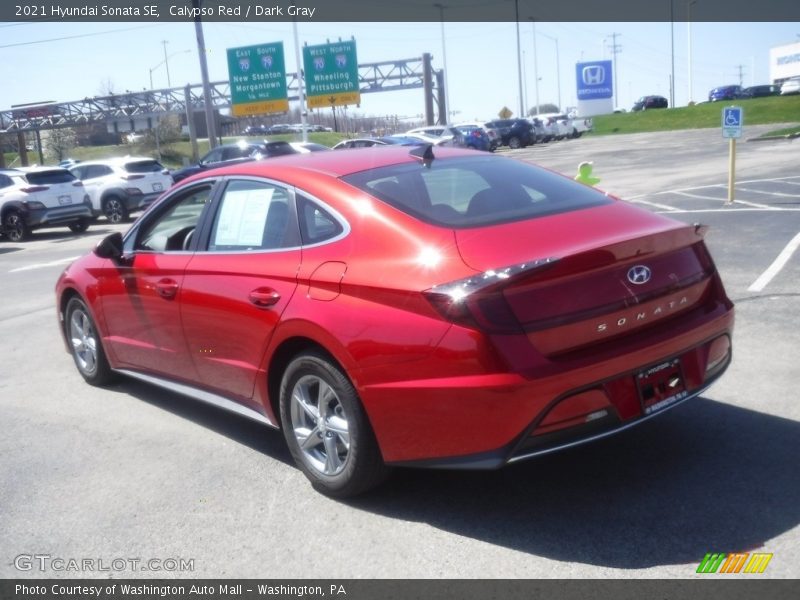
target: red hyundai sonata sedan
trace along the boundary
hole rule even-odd
[[[241,164],[189,178],[166,193],[123,235],[113,233],[65,271],[57,283],[57,309],[68,350],[87,383],[100,386],[123,374],[281,428],[296,463],[319,491],[342,498],[377,486],[392,465],[491,469],[619,432],[702,393],[730,364],[733,310],[703,239],[704,227],[684,224],[646,211],[526,162],[464,150],[421,146],[309,154]]]

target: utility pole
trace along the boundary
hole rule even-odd
[[[615,32],[610,35],[612,42],[610,49],[612,54],[613,84],[613,89],[614,107],[619,106],[620,105],[619,98],[619,93],[617,85],[618,78],[617,69],[617,54],[622,51],[622,46],[616,43],[616,38],[622,35]]]
[[[738,70],[739,74],[739,85],[742,86],[743,84],[743,71],[744,65],[739,65],[735,66]]]

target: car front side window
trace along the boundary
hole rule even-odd
[[[204,210],[211,197],[212,185],[204,185],[190,191],[176,199],[153,220],[146,224],[137,236],[135,249],[139,251],[156,252],[184,251],[188,249],[189,243],[199,223]]]

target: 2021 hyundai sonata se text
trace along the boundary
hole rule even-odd
[[[493,468],[603,437],[645,420],[703,392],[729,366],[734,310],[703,240],[705,230],[653,214],[560,175],[514,159],[426,145],[310,154],[243,163],[193,176],[169,190],[122,235],[115,232],[64,271],[57,284],[57,308],[66,345],[85,381],[100,386],[121,375],[137,378],[282,429],[296,463],[317,489],[338,498],[362,492],[382,482],[392,465],[459,468]]]

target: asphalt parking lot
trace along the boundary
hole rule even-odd
[[[620,436],[497,471],[480,473],[400,470],[377,493],[343,504],[316,494],[294,466],[278,432],[134,381],[99,390],[84,384],[63,348],[56,326],[53,286],[62,267],[115,227],[101,222],[79,237],[65,229],[40,231],[25,245],[0,241],[0,272],[4,309],[0,319],[0,420],[5,434],[0,438],[0,577],[112,577],[499,578],[691,578],[706,552],[759,551],[774,555],[763,577],[798,577],[800,561],[800,481],[796,474],[800,447],[800,408],[798,404],[800,333],[800,232],[800,141],[740,142],[735,203],[727,205],[727,144],[716,130],[580,139],[507,153],[572,175],[581,160],[592,160],[602,189],[648,209],[687,222],[709,224],[708,243],[737,311],[733,364],[726,375],[704,395]],[[34,568],[21,572],[17,556],[38,554],[67,559],[191,559],[192,571],[141,571],[128,566],[120,571],[63,572]]]

